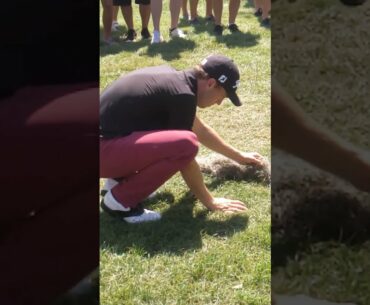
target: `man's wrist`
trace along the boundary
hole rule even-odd
[[[212,196],[211,198],[202,202],[202,203],[205,207],[211,211],[214,211],[216,209],[216,205],[214,203],[214,199]]]
[[[233,155],[235,156],[232,158],[230,158],[236,162],[241,163],[239,164],[243,164],[244,162],[244,157],[243,152],[236,150],[235,151]]]

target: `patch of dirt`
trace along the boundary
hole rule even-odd
[[[278,175],[273,175],[272,192],[272,241],[273,266],[284,264],[287,258],[296,254],[298,250],[301,250],[315,242],[328,241],[336,241],[349,244],[361,243],[370,239],[370,195],[358,191],[350,185],[329,174],[321,171],[298,159],[279,153],[277,157],[273,159],[273,172]]]
[[[253,181],[266,184],[270,184],[271,180],[271,172],[270,165],[269,161],[265,158],[263,166],[249,165],[241,165],[234,161],[220,155],[216,154],[211,154],[206,157],[197,157],[197,161],[199,165],[202,172],[218,179],[234,180],[239,181],[243,180],[246,181]]]

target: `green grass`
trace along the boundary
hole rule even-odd
[[[356,304],[370,304],[369,284],[370,278],[370,264],[369,260],[370,248],[370,242],[352,247],[335,242],[325,242],[312,245],[311,249],[307,250],[300,259],[291,259],[284,268],[278,268],[274,272],[273,283],[274,291],[283,294],[306,294],[317,298],[340,302],[352,302]]]
[[[182,304],[200,305],[215,304],[258,304],[270,304],[270,188],[261,184],[230,181],[217,183],[209,177],[204,178],[215,196],[239,199],[246,203],[249,209],[247,214],[229,215],[207,212],[203,206],[191,196],[180,176],[176,175],[161,187],[157,197],[147,202],[148,207],[162,213],[162,221],[137,225],[130,225],[101,213],[100,223],[101,258],[100,269],[100,286],[101,304],[107,305]],[[253,15],[253,9],[243,2],[236,22],[243,33],[231,35],[226,29],[222,38],[211,36],[213,26],[204,24],[194,27],[181,22],[180,27],[188,32],[188,40],[170,40],[168,36],[169,20],[168,1],[164,1],[161,27],[166,43],[152,46],[149,42],[120,43],[114,46],[100,46],[101,90],[122,74],[142,67],[167,64],[179,69],[191,68],[211,53],[220,53],[231,57],[238,64],[241,74],[241,85],[238,90],[244,105],[236,109],[228,100],[219,106],[197,112],[199,117],[212,127],[229,143],[242,150],[259,152],[270,159],[270,31],[260,27],[258,20]],[[137,5],[134,10],[136,30],[140,31]],[[204,3],[200,1],[198,10],[200,17],[205,13]],[[227,23],[228,9],[225,1],[223,23]],[[202,147],[199,155],[208,155],[210,151]],[[120,13],[118,23],[124,24]],[[153,27],[150,20],[150,32]]]

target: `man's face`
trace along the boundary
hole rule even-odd
[[[198,99],[198,107],[202,108],[206,108],[216,104],[220,105],[222,102],[227,96],[225,89],[219,85],[218,85],[216,80],[211,78],[206,80],[201,80],[198,86],[198,88],[199,88],[197,97]]]

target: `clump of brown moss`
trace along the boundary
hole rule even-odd
[[[224,179],[242,181],[254,181],[269,184],[271,180],[271,173],[270,164],[268,160],[264,158],[264,162],[262,166],[252,165],[242,165],[232,160],[217,154],[212,154],[206,157],[198,157],[197,160],[198,163],[202,172],[218,179]]]

